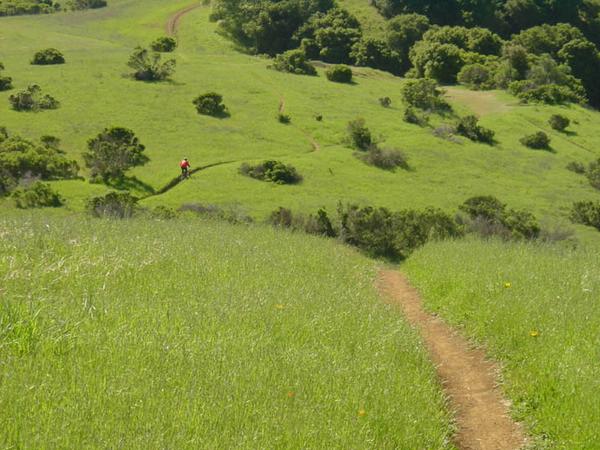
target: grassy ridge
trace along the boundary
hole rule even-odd
[[[578,107],[550,107],[520,106],[507,94],[475,93],[452,89],[452,100],[460,114],[474,110],[482,116],[482,124],[496,130],[500,144],[493,148],[464,141],[456,143],[435,138],[430,131],[403,123],[400,90],[404,81],[381,72],[357,68],[355,85],[347,86],[329,82],[323,77],[300,77],[267,70],[268,60],[235,52],[231,43],[215,33],[216,25],[208,22],[209,7],[200,8],[182,19],[177,71],[172,83],[148,84],[125,79],[127,55],[136,44],[149,42],[163,32],[167,18],[187,2],[168,3],[150,0],[141,5],[134,0],[115,0],[106,9],[73,14],[3,19],[0,35],[1,57],[19,89],[34,81],[64,103],[59,110],[33,115],[8,111],[7,93],[0,93],[1,122],[13,131],[34,138],[42,134],[55,134],[63,139],[65,150],[79,159],[88,139],[106,126],[120,125],[132,128],[146,145],[150,163],[130,172],[142,182],[137,187],[138,194],[146,195],[143,183],[157,190],[178,174],[178,160],[187,155],[195,166],[234,161],[206,170],[166,194],[145,200],[147,206],[164,205],[176,207],[188,202],[244,205],[252,215],[263,217],[280,205],[310,212],[323,206],[333,209],[339,200],[371,203],[394,208],[433,206],[451,210],[472,195],[493,194],[515,207],[531,209],[541,216],[564,217],[574,199],[594,199],[597,195],[584,178],[564,169],[571,160],[588,162],[600,156],[600,141],[595,130],[600,114]],[[369,167],[354,158],[344,142],[346,123],[361,115],[384,146],[399,148],[407,154],[412,170],[392,173]],[[305,177],[304,183],[296,187],[273,186],[237,175],[239,163],[258,161],[273,157],[295,165]],[[211,90],[222,93],[233,117],[222,120],[197,115],[191,102],[196,95]],[[80,209],[86,198],[105,189],[82,181],[57,184],[74,209]],[[62,49],[68,60],[62,67],[33,67],[28,64],[29,55],[48,44]],[[555,153],[527,150],[518,139],[541,128],[552,134]],[[557,111],[570,117],[575,122],[572,135],[554,134],[545,121]],[[289,126],[278,123],[275,115],[282,99],[293,123]],[[393,99],[392,109],[382,108],[376,99],[387,95]],[[313,119],[316,113],[323,114],[323,123]],[[311,141],[319,143],[315,152]]]
[[[93,221],[25,216],[0,221],[0,447],[32,448],[448,448],[449,418],[431,365],[417,337],[394,309],[383,304],[373,288],[375,264],[346,248],[314,238],[277,232],[270,229],[237,227],[196,221]]]
[[[519,418],[525,420],[532,433],[539,438],[539,448],[574,450],[597,448],[600,437],[600,382],[600,362],[598,350],[600,345],[600,254],[595,250],[562,250],[550,247],[473,241],[469,242],[432,244],[415,253],[404,268],[424,296],[427,308],[438,313],[453,325],[462,327],[467,334],[479,342],[485,343],[491,354],[503,363],[506,391],[514,403],[514,409]]]

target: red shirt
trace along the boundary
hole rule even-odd
[[[190,163],[188,161],[184,160],[180,163],[180,167],[183,168],[188,168],[190,167]]]

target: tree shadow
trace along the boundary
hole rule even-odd
[[[124,176],[119,178],[113,179],[106,181],[106,185],[115,189],[123,191],[128,190],[136,190],[142,192],[146,194],[154,194],[155,190],[152,186],[140,180],[134,176],[132,177]]]

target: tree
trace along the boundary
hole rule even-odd
[[[461,50],[456,46],[452,44],[442,44],[434,42],[421,41],[412,48],[410,55],[410,59],[415,69],[416,75],[420,77],[432,78],[441,83],[447,83],[451,84],[456,82],[458,74],[465,63]]]
[[[147,159],[144,154],[145,146],[140,143],[133,131],[126,128],[118,127],[107,128],[96,137],[88,140],[88,152],[84,153],[83,157],[87,167],[91,170],[92,177],[101,177],[105,182],[112,178],[122,178],[125,171],[132,167],[145,163]]]
[[[309,75],[314,76],[318,74],[314,66],[309,62],[307,60],[306,56],[302,50],[291,50],[279,55],[277,55],[271,67],[278,71],[291,73],[301,75]]]
[[[573,76],[580,79],[587,93],[590,103],[596,107],[600,106],[600,83],[598,83],[598,73],[600,73],[600,55],[595,45],[591,42],[584,39],[576,39],[565,44],[559,52],[558,57],[571,68]]]
[[[128,62],[128,66],[135,71],[133,75],[137,80],[144,81],[162,81],[168,79],[174,72],[176,63],[175,59],[170,59],[163,62],[160,53],[156,52],[151,52],[147,49],[138,46],[135,49]]]
[[[449,105],[442,99],[443,91],[439,90],[437,84],[434,80],[424,78],[425,79],[408,80],[402,88],[402,96],[404,101],[409,105],[413,107],[428,110],[446,109]]]
[[[49,48],[36,52],[31,62],[32,65],[51,65],[64,64],[65,60],[64,55],[58,50],[54,48]]]
[[[429,19],[425,16],[417,14],[404,14],[391,18],[386,25],[387,31],[386,35],[388,44],[391,49],[399,53],[402,64],[403,71],[406,71],[410,67],[409,52],[416,42],[420,40],[430,27]]]
[[[363,38],[353,46],[350,56],[354,61],[357,66],[365,66],[390,72],[396,75],[402,74],[402,60],[399,53],[391,49],[384,41],[372,38]]]

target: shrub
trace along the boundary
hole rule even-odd
[[[357,152],[355,156],[367,164],[376,167],[387,170],[393,170],[399,167],[403,169],[408,169],[407,159],[401,151],[392,149],[391,150],[385,149],[381,149],[375,145],[373,145],[365,152]]]
[[[272,212],[267,220],[268,223],[275,227],[286,228],[296,231],[302,231],[306,233],[327,237],[336,237],[337,233],[326,211],[322,209],[318,210],[316,215],[309,215],[308,217],[300,215],[296,215],[289,209],[281,207]]]
[[[495,86],[494,75],[490,68],[483,64],[476,63],[464,66],[458,74],[458,82],[474,90],[482,90],[493,89]]]
[[[528,135],[522,138],[520,141],[523,145],[532,149],[546,149],[546,150],[550,149],[550,144],[551,140],[547,134],[541,131],[532,135]]]
[[[283,124],[287,124],[291,123],[291,118],[289,115],[282,113],[278,113],[278,121]]]
[[[272,182],[278,184],[296,184],[302,181],[302,177],[293,166],[285,164],[281,162],[273,160],[269,160],[254,166],[245,163],[240,166],[239,172],[243,175],[263,181]]]
[[[585,103],[586,99],[584,94],[574,90],[568,86],[562,86],[554,84],[548,84],[539,86],[532,84],[530,80],[523,80],[510,83],[509,90],[512,94],[518,97],[522,102],[527,103],[559,104],[572,103]]]
[[[10,96],[9,99],[13,109],[17,111],[36,111],[48,109],[57,109],[60,105],[59,101],[47,94],[43,94],[41,88],[37,85],[30,85],[26,90],[18,92],[19,93]]]
[[[319,113],[318,114],[314,114],[316,115],[314,116],[316,121],[321,122],[323,119],[323,115]]]
[[[366,121],[362,118],[358,118],[348,123],[347,128],[350,142],[352,147],[359,150],[366,151],[372,146],[373,142],[372,136],[370,130],[366,126]]]
[[[470,221],[466,223],[468,230],[485,237],[490,236],[499,236],[506,239],[514,239],[518,240],[523,239],[535,239],[539,236],[541,229],[534,215],[526,211],[507,209],[506,205],[496,198],[492,196],[477,196],[469,199],[458,208],[468,214]]]
[[[193,100],[193,103],[196,107],[198,113],[204,115],[215,117],[228,117],[229,115],[228,108],[222,103],[223,99],[222,95],[215,92],[209,92],[199,96]]]
[[[408,123],[417,125],[422,126],[426,125],[428,122],[428,118],[424,115],[418,113],[413,107],[409,107],[405,109],[403,116],[403,120]]]
[[[336,65],[331,67],[326,71],[326,75],[327,79],[334,82],[343,83],[351,83],[353,75],[351,68],[345,65]]]
[[[456,133],[476,142],[482,142],[488,144],[493,144],[495,133],[494,131],[483,127],[478,124],[479,119],[473,115],[469,115],[460,119],[456,129]]]
[[[107,181],[111,178],[122,178],[125,171],[132,167],[145,163],[147,159],[144,155],[145,146],[140,143],[133,131],[122,127],[114,127],[112,128],[107,128],[97,136],[88,141],[88,152],[84,153],[83,157],[87,167],[91,169],[91,173],[92,177],[102,177],[103,181]]]
[[[174,59],[170,59],[163,62],[160,53],[156,52],[152,52],[147,49],[137,46],[128,61],[128,66],[134,70],[133,76],[136,80],[145,81],[162,81],[167,79],[174,73],[176,62]]]
[[[600,231],[600,202],[584,201],[574,203],[571,211],[570,218],[573,223],[583,224],[584,225],[594,227]]]
[[[391,106],[392,102],[393,101],[389,98],[391,97],[383,97],[378,99],[381,106],[385,108],[389,108]]]
[[[444,110],[449,109],[449,105],[442,99],[443,91],[437,88],[437,84],[434,80],[428,79],[418,79],[414,80],[408,80],[401,89],[403,100],[410,106],[421,109],[434,111],[437,110]]]
[[[152,42],[151,47],[153,51],[160,52],[173,52],[177,47],[177,42],[175,38],[164,36],[158,38]]]
[[[272,68],[278,71],[301,75],[307,75],[314,76],[318,74],[314,66],[308,62],[306,57],[302,50],[291,50],[276,56],[271,67]]]
[[[561,115],[556,114],[551,116],[549,120],[549,124],[551,127],[553,129],[561,132],[565,130],[570,125],[570,121],[571,120],[566,117]]]
[[[600,189],[600,158],[596,161],[590,163],[586,172],[586,175],[591,185],[596,189]]]
[[[87,209],[89,213],[95,217],[112,218],[116,218],[120,219],[131,218],[137,210],[137,205],[138,199],[127,192],[111,192],[103,196],[94,197],[87,202]]]
[[[0,61],[0,92],[3,91],[8,90],[12,88],[12,77],[2,76],[2,71],[4,70],[4,66]]]
[[[12,193],[12,197],[14,200],[17,207],[21,209],[47,207],[58,207],[63,204],[63,200],[61,196],[51,188],[49,184],[37,182],[30,186],[17,190]]]
[[[584,163],[573,161],[569,163],[568,163],[566,167],[569,170],[578,174],[585,174],[586,170]]]
[[[62,53],[58,50],[54,48],[48,48],[43,50],[36,52],[31,62],[32,65],[52,65],[63,64],[65,63],[65,59]]]

